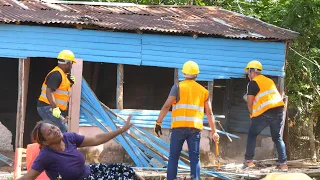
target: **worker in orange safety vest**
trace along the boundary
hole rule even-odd
[[[68,50],[62,50],[58,55],[57,60],[58,58],[58,65],[54,69],[49,72],[44,81],[41,88],[41,93],[38,100],[37,109],[39,114],[44,121],[50,122],[54,124],[59,127],[62,132],[67,132],[67,125],[63,121],[62,116],[66,117],[68,113],[68,105],[70,97],[71,87],[75,82],[75,77],[71,74],[72,64],[76,63],[74,55],[72,51]]]
[[[281,132],[282,127],[283,123],[284,109],[284,103],[280,93],[279,93],[273,80],[261,74],[262,70],[262,65],[258,60],[254,60],[249,62],[244,70],[248,73],[248,77],[250,81],[247,87],[247,94],[243,97],[247,102],[248,109],[250,114],[251,124],[248,133],[246,149],[244,166],[242,167],[245,169],[249,168],[254,167],[253,159],[256,145],[256,141],[257,135],[261,133],[262,130],[269,126],[271,131],[272,139],[276,146],[278,155],[278,163],[277,169],[283,171],[287,171],[288,167],[286,163],[287,159],[286,154],[285,145],[282,139]]]
[[[172,121],[171,126],[172,130],[170,142],[170,151],[169,160],[167,168],[167,180],[173,180],[177,178],[177,168],[181,150],[185,141],[187,141],[189,151],[190,167],[191,169],[190,174],[192,179],[200,180],[200,160],[199,156],[200,152],[200,145],[201,131],[203,128],[204,113],[206,113],[211,130],[212,137],[215,142],[218,142],[219,136],[216,131],[215,122],[211,107],[208,90],[206,89],[195,81],[200,71],[197,63],[192,61],[187,61],[183,66],[182,71],[184,75],[184,80],[176,84],[174,84],[167,99],[160,112],[154,128],[154,132],[159,138],[162,133],[161,127],[163,118],[164,118],[172,105]]]

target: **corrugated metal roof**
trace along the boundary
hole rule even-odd
[[[0,0],[0,22],[7,23],[34,23],[46,25],[51,24],[77,25],[82,24],[98,28],[103,28],[108,30],[125,31],[139,31],[163,33],[190,34],[195,34],[213,36],[221,36],[230,38],[259,39],[292,40],[298,35],[298,33],[271,25],[254,18],[249,17],[233,12],[225,10],[219,7],[199,6],[163,6],[123,5],[100,5],[78,4],[66,4],[42,2],[35,0],[24,1],[8,0]]]

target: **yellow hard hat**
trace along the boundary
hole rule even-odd
[[[250,61],[247,65],[245,69],[244,67],[244,69],[247,73],[248,69],[257,69],[261,71],[262,71],[262,65],[259,61],[255,60]]]
[[[75,57],[72,51],[68,50],[62,50],[58,55],[57,59],[68,61],[71,61],[72,63],[76,63],[75,58]]]
[[[185,62],[183,66],[182,71],[184,74],[193,75],[199,74],[200,73],[198,64],[196,62],[192,61],[188,61],[186,62]]]

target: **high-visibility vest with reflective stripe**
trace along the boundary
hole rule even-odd
[[[46,87],[47,89],[46,80],[47,76],[52,72],[57,71],[59,71],[61,75],[62,79],[60,86],[56,89],[53,93],[55,100],[57,106],[62,110],[67,110],[69,100],[70,96],[71,85],[69,79],[68,81],[67,75],[63,72],[62,68],[61,70],[58,66],[53,69],[53,70],[49,72],[44,81],[42,85],[41,94],[39,98],[39,100],[44,102],[48,104],[50,104],[47,98],[46,93]]]
[[[272,108],[283,106],[284,106],[284,103],[279,92],[278,91],[275,84],[271,79],[266,77],[262,75],[258,75],[253,79],[257,84],[260,90],[256,96],[255,96],[252,108],[252,112],[251,117],[256,117],[262,114],[268,110]]]
[[[172,119],[171,128],[181,128],[179,127],[196,128],[201,130],[203,129],[204,109],[204,103],[208,98],[209,94],[207,90],[202,86],[195,81],[193,80],[186,80],[180,82],[179,85],[180,100],[178,102],[174,102],[172,105]]]

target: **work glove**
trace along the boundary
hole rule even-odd
[[[59,108],[60,107],[57,107],[52,110],[52,115],[57,118],[60,118],[61,114],[61,112]]]
[[[156,122],[154,129],[154,134],[158,137],[160,137],[161,134],[162,135],[161,123]],[[160,136],[159,133],[159,131],[160,132]]]
[[[75,76],[74,76],[70,74],[68,74],[68,78],[71,82],[71,83],[75,84],[76,82]]]

